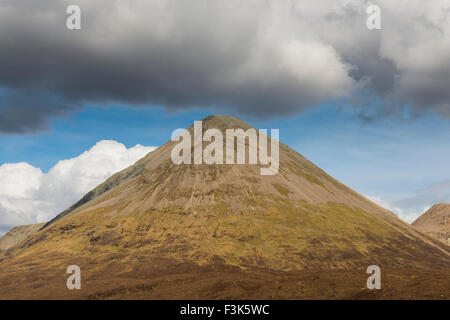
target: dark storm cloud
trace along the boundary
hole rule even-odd
[[[3,132],[8,133],[21,133],[42,131],[48,129],[49,125],[48,121],[50,117],[65,115],[72,111],[79,109],[81,107],[75,104],[71,105],[64,99],[57,97],[52,93],[47,93],[43,91],[37,91],[7,90],[2,94],[0,94],[0,127]]]
[[[369,31],[365,26],[365,3],[360,1],[341,1],[331,7],[327,1],[307,1],[215,0],[95,1],[45,1],[5,0],[0,8],[0,131],[20,133],[45,129],[51,117],[65,115],[90,103],[103,105],[113,103],[138,106],[160,105],[169,108],[215,107],[263,117],[293,114],[327,101],[350,98],[360,90],[366,90],[369,96],[376,96],[396,104],[409,104],[417,112],[432,110],[448,116],[450,99],[448,89],[450,72],[448,66],[449,45],[442,44],[442,40],[449,40],[449,17],[434,14],[445,2],[421,2],[405,13],[382,1],[383,31]],[[78,31],[65,29],[66,7],[72,4],[80,5],[82,12],[82,29]],[[415,22],[411,30],[405,30],[409,17],[426,8],[422,21]],[[386,106],[387,114],[397,108]],[[426,61],[432,53],[436,57],[431,61]],[[421,39],[428,39],[424,46]]]

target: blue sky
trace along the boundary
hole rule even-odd
[[[386,118],[365,122],[352,112],[332,105],[326,105],[293,117],[282,117],[264,121],[251,117],[234,114],[258,128],[280,128],[280,140],[288,145],[339,180],[365,195],[380,198],[391,209],[399,207],[405,215],[418,213],[436,199],[436,195],[432,195],[424,200],[408,205],[408,199],[413,199],[432,185],[450,180],[450,167],[447,162],[450,157],[450,121],[431,115],[408,121],[399,121],[392,118]],[[101,140],[115,140],[129,147],[139,144],[147,146],[158,146],[169,140],[173,129],[190,126],[195,121],[215,112],[211,110],[197,110],[185,112],[168,113],[160,108],[98,107],[92,106],[64,118],[52,119],[50,130],[36,134],[16,135],[0,134],[0,164],[7,163],[26,162],[46,172],[60,160],[74,158],[94,145]],[[449,190],[445,189],[437,197],[445,198]]]

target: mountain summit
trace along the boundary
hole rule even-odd
[[[25,238],[41,229],[44,224],[40,223],[36,224],[19,226],[13,228],[6,234],[0,238],[0,252],[8,249],[18,243],[24,240]]]
[[[424,213],[417,219],[411,225],[419,230],[428,234],[433,237],[450,246],[450,204],[441,203],[433,206]]]
[[[6,251],[0,258],[0,297],[81,298],[289,298],[364,297],[370,293],[364,290],[367,266],[374,264],[380,266],[390,280],[383,294],[395,297],[404,297],[395,285],[408,287],[408,271],[417,270],[419,277],[429,277],[415,289],[419,295],[432,290],[431,295],[437,297],[448,292],[448,282],[433,288],[427,287],[425,282],[443,276],[448,279],[450,260],[448,247],[415,230],[392,214],[331,177],[302,156],[283,144],[279,144],[279,172],[274,175],[260,175],[260,164],[173,164],[170,153],[176,142],[169,141],[128,168],[116,174],[87,194],[78,202],[36,232]],[[203,130],[215,128],[223,132],[227,129],[250,129],[250,125],[236,118],[214,115],[203,119]],[[68,265],[79,265],[83,275],[83,290],[68,291],[65,286],[65,271]]]

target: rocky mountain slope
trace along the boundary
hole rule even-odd
[[[6,251],[0,258],[0,286],[0,297],[67,298],[346,298],[384,297],[410,298],[415,296],[440,298],[449,296],[450,254],[448,247],[410,227],[393,214],[373,203],[328,175],[322,170],[284,144],[280,144],[280,169],[276,175],[260,176],[260,165],[239,165],[173,164],[170,155],[175,142],[169,141],[127,169],[116,174],[89,193],[84,198],[23,241]],[[386,286],[383,292],[368,292],[365,288],[365,267],[375,263],[385,270]],[[223,132],[230,128],[251,128],[236,117],[211,116],[204,119],[203,129],[216,128]],[[83,290],[66,290],[66,267],[72,264],[79,265],[83,273]],[[427,285],[431,280],[435,283],[434,288]]]
[[[12,228],[7,234],[0,238],[0,252],[8,249],[18,243],[22,241],[30,235],[38,231],[44,224],[43,223],[39,224],[25,225]]]
[[[437,204],[432,207],[424,213],[417,219],[412,223],[412,226],[419,230],[428,234],[438,240],[450,246],[450,204],[445,204]]]

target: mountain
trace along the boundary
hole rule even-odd
[[[428,234],[438,240],[450,246],[450,204],[445,204],[441,203],[435,205],[428,210],[412,223],[412,226],[421,231]]]
[[[0,238],[0,252],[8,249],[18,243],[22,241],[30,235],[36,232],[45,225],[41,222],[40,224],[36,224],[20,226],[12,228],[7,234]]]
[[[260,164],[174,164],[170,155],[177,141],[169,141],[128,168],[114,175],[39,230],[0,255],[0,298],[139,298],[161,299],[294,298],[444,298],[450,296],[450,252],[447,246],[417,231],[391,213],[331,177],[298,153],[280,142],[279,171],[274,175],[261,175]],[[203,119],[203,131],[214,127],[224,133],[226,129],[251,128],[247,123],[232,117],[214,115]],[[366,268],[374,263],[383,271],[383,289],[369,291],[366,287]],[[82,270],[82,290],[66,290],[66,267],[77,264]],[[192,135],[195,129],[191,126],[188,130]]]

